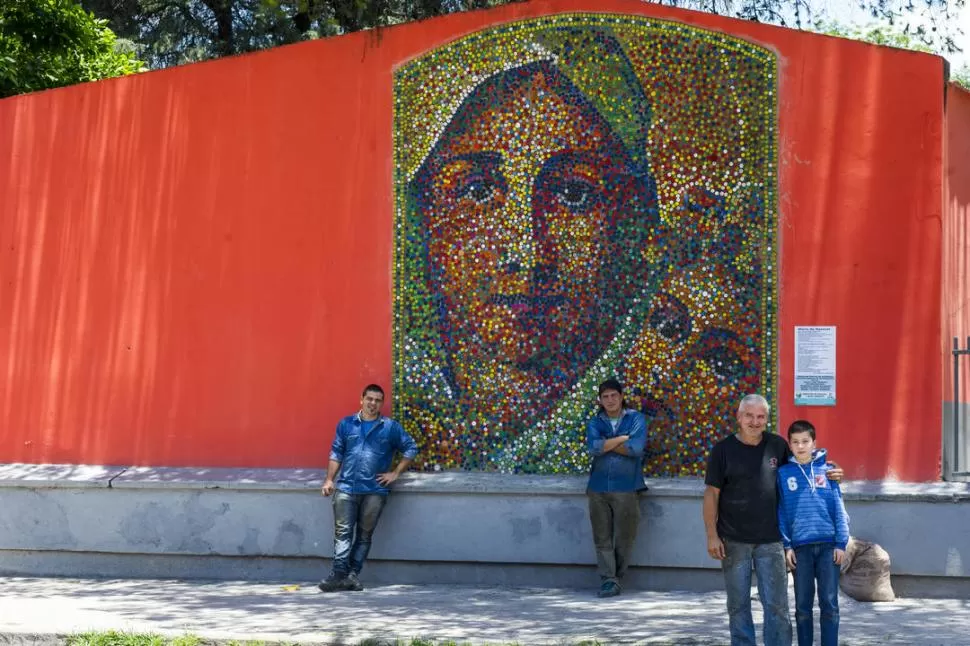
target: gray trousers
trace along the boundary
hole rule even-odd
[[[592,531],[597,558],[597,568],[602,581],[618,581],[626,573],[635,541],[640,517],[638,492],[623,492],[603,493],[587,492]]]

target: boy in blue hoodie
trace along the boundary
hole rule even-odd
[[[811,646],[813,642],[813,607],[817,581],[820,612],[821,646],[837,646],[839,621],[838,597],[840,568],[849,537],[848,519],[838,482],[831,481],[826,476],[826,450],[816,448],[816,430],[809,421],[799,420],[792,423],[788,430],[789,445],[794,456],[776,472],[779,493],[778,520],[788,565],[794,572],[796,611],[796,632],[799,646]]]

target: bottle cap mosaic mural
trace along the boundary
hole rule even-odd
[[[418,57],[395,71],[394,415],[421,444],[420,468],[575,474],[588,469],[583,424],[596,410],[596,383],[613,376],[625,384],[628,404],[646,413],[649,423],[647,470],[649,475],[699,475],[711,444],[732,430],[738,400],[754,390],[775,401],[776,293],[776,61],[771,51],[727,35],[639,16],[581,13],[532,19],[482,30]]]

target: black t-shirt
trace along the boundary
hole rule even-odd
[[[762,441],[756,446],[745,445],[734,434],[718,442],[712,449],[707,466],[706,484],[720,489],[717,523],[719,537],[746,543],[767,543],[781,540],[777,518],[776,470],[787,461],[790,455],[788,444],[784,439],[774,433],[764,432]]]

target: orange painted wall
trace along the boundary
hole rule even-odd
[[[391,371],[391,73],[396,65],[469,32],[515,19],[576,10],[625,12],[677,20],[751,39],[778,52],[780,67],[780,423],[805,415],[818,423],[822,442],[853,477],[926,480],[938,477],[942,379],[939,367],[943,134],[943,61],[939,58],[626,0],[540,0],[477,12],[0,101],[0,461],[280,467],[323,466],[336,419],[354,410],[364,382],[389,383]],[[838,406],[797,410],[792,403],[793,325],[838,325]]]

